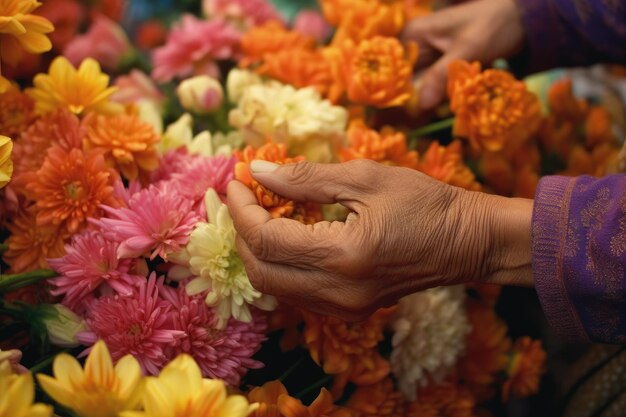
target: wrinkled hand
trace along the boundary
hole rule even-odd
[[[461,59],[489,64],[498,58],[507,58],[520,51],[523,45],[524,35],[520,12],[514,0],[475,0],[440,10],[427,16],[414,19],[407,24],[403,36],[407,40],[416,41],[420,47],[419,68],[426,68],[420,79],[420,106],[425,109],[431,108],[440,103],[445,98],[448,66],[453,60]]]
[[[505,201],[509,199],[467,191],[441,183],[410,169],[384,166],[371,161],[359,160],[341,164],[316,164],[307,162],[278,166],[265,162],[251,166],[254,177],[271,190],[290,199],[321,203],[340,203],[352,211],[346,222],[320,222],[313,225],[305,225],[290,219],[272,219],[269,213],[257,204],[256,198],[247,187],[234,180],[228,187],[228,203],[238,234],[238,248],[253,286],[263,293],[274,295],[282,301],[325,314],[330,314],[349,320],[363,319],[380,307],[393,304],[401,297],[421,289],[496,276],[504,267],[501,247],[507,247],[494,228],[493,198]],[[530,247],[530,220],[527,212],[528,241],[521,244]],[[528,260],[515,262],[515,268],[519,268]]]

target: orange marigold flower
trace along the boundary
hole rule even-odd
[[[405,398],[401,392],[394,390],[393,382],[387,378],[371,386],[359,387],[348,401],[347,406],[353,413],[357,417],[404,417],[405,413]]]
[[[273,218],[285,217],[294,219],[306,224],[312,224],[322,220],[321,210],[319,205],[307,203],[300,203],[289,200],[274,193],[262,185],[251,176],[249,166],[251,161],[257,159],[264,160],[280,164],[284,164],[295,163],[303,161],[304,157],[299,156],[292,158],[288,158],[286,145],[269,142],[257,149],[251,146],[247,146],[243,151],[236,151],[235,153],[239,161],[235,167],[235,178],[248,186],[255,194],[260,205],[269,211]]]
[[[589,110],[589,106],[586,100],[576,98],[573,92],[571,79],[565,78],[552,83],[548,91],[547,99],[550,112],[558,119],[564,121],[568,121],[576,124],[582,121]]]
[[[568,176],[591,175],[594,173],[594,165],[591,154],[581,145],[576,145],[571,148],[571,150],[568,156],[567,155],[566,170],[560,174]]]
[[[285,28],[284,25],[276,21],[270,21],[263,25],[252,28],[241,39],[240,45],[244,58],[240,61],[240,65],[245,66],[255,63],[264,59],[266,55],[288,50],[306,49],[312,50],[317,42],[313,37],[307,36],[295,31],[291,31]]]
[[[329,392],[323,388],[318,396],[311,405],[307,407],[303,405],[301,401],[290,396],[287,390],[281,382],[277,380],[266,383],[261,387],[253,388],[248,395],[249,402],[259,404],[258,408],[251,414],[251,417],[353,417],[353,415],[349,410],[337,406],[333,403],[333,399]]]
[[[587,116],[585,123],[585,144],[589,149],[603,143],[609,143],[613,141],[614,137],[613,138],[611,119],[606,108],[598,106],[591,108]]]
[[[49,267],[46,259],[60,257],[64,255],[64,240],[69,236],[66,231],[54,225],[42,226],[38,225],[36,219],[37,212],[35,206],[31,207],[20,212],[12,221],[8,226],[10,232],[10,236],[7,240],[8,248],[4,255],[5,262],[10,265],[12,273],[20,273]]]
[[[530,165],[525,165],[519,169],[518,168],[516,177],[515,186],[513,194],[514,197],[534,199],[536,191],[539,181],[539,175],[537,171]]]
[[[377,346],[384,338],[383,331],[395,309],[389,308],[379,310],[365,321],[356,323],[348,323],[337,318],[329,316],[323,316],[303,310],[304,326],[304,341],[314,361],[323,367],[324,372],[330,375],[338,375],[336,391],[341,391],[347,380],[363,385],[367,385],[375,383],[386,377],[390,370],[389,363],[381,357],[377,350]]]
[[[400,106],[406,103],[412,95],[412,74],[413,66],[417,58],[417,46],[412,43],[408,44],[405,49],[398,39],[390,37],[375,37],[356,44],[352,40],[347,40],[338,48],[329,48],[325,55],[333,67],[334,85],[330,97],[333,101],[345,91],[352,102],[359,104],[366,104],[381,108]]]
[[[431,143],[418,166],[418,170],[438,180],[448,184],[475,191],[480,189],[480,184],[477,182],[473,173],[465,164],[463,160],[462,147],[460,141],[453,141],[449,146],[442,146],[436,141]]]
[[[278,331],[282,330],[283,332],[279,342],[281,350],[285,352],[293,350],[302,343],[302,336],[298,326],[302,323],[302,315],[298,309],[287,304],[279,303],[278,307],[274,310],[267,313],[268,319],[268,332]]]
[[[521,136],[527,137],[536,131],[541,121],[541,109],[539,100],[534,94],[528,91],[524,83],[515,79],[510,73],[501,70],[489,69],[481,72],[479,62],[471,64],[465,61],[453,61],[449,67],[448,93],[451,109],[456,115],[454,130],[456,135],[467,138],[475,149],[484,149],[495,151],[501,150],[507,140]]]
[[[324,3],[341,3],[344,8],[340,9],[341,18],[336,32],[332,41],[332,45],[340,45],[346,40],[351,40],[357,43],[363,40],[370,39],[376,36],[396,37],[404,27],[406,19],[404,0],[362,0],[358,1],[332,0],[323,2]]]
[[[537,393],[541,377],[545,371],[546,354],[542,347],[541,341],[532,339],[528,337],[522,337],[516,341],[512,351],[507,372],[508,378],[505,382],[502,388],[503,401],[507,401],[512,393],[517,397],[525,397]]]
[[[85,150],[96,149],[103,151],[108,165],[119,169],[122,175],[129,180],[136,180],[140,174],[145,174],[158,168],[159,162],[159,156],[155,145],[161,140],[151,124],[143,121],[136,115],[121,114],[116,116],[110,117],[100,115],[92,118],[88,123],[88,133],[84,142]]]
[[[34,111],[34,101],[27,95],[16,89],[12,89],[0,95],[0,135],[4,135],[16,139],[37,119]]]
[[[26,186],[30,198],[37,203],[37,224],[41,226],[53,225],[65,227],[71,233],[75,233],[81,229],[90,217],[98,218],[102,212],[100,205],[117,206],[118,202],[113,195],[113,184],[116,177],[115,173],[107,167],[102,154],[93,151],[84,153],[78,149],[65,150],[55,146],[50,149],[42,166]]]
[[[418,400],[407,405],[406,417],[473,417],[476,415],[474,411],[476,404],[475,400],[469,391],[464,387],[454,383],[449,382],[439,385],[433,385],[420,389],[418,393]]]
[[[350,147],[340,150],[340,159],[343,162],[355,159],[370,159],[387,165],[400,166],[415,169],[418,167],[418,156],[416,151],[410,151],[407,149],[406,136],[401,132],[396,132],[392,127],[384,127],[380,133],[367,127],[363,121],[358,120],[352,122],[349,127],[347,134]]]
[[[36,171],[40,168],[46,157],[49,148],[53,145],[55,145],[67,150],[74,148],[80,148],[86,132],[77,116],[68,111],[63,109],[48,114],[42,117],[26,130],[22,134],[21,139],[15,143],[14,150],[15,176]]]
[[[299,49],[289,49],[266,55],[267,56],[263,63],[257,70],[259,74],[268,76],[287,84],[290,84],[297,88],[312,87],[316,88],[322,95],[326,94],[332,82],[331,72],[331,68],[321,52],[317,50]]]
[[[467,300],[467,313],[472,329],[467,337],[465,353],[458,363],[458,368],[459,377],[480,400],[486,399],[480,394],[488,391],[488,387],[494,382],[497,374],[505,368],[508,360],[507,355],[511,346],[511,342],[507,335],[507,328],[503,321],[498,318],[492,307],[475,300]]]

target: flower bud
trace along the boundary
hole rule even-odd
[[[200,114],[213,112],[222,106],[224,92],[221,84],[216,80],[209,76],[204,75],[190,78],[180,83],[177,89],[177,95],[182,105],[185,109]]]
[[[51,312],[44,317],[43,321],[46,327],[51,344],[61,347],[68,348],[75,347],[80,344],[77,338],[77,334],[87,330],[85,323],[79,316],[61,304],[56,304],[51,307]]]

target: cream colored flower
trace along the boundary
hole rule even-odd
[[[53,314],[43,320],[47,330],[50,343],[56,346],[67,348],[79,346],[79,342],[77,338],[77,334],[87,330],[84,320],[66,307],[60,304],[56,304],[52,306]]]
[[[233,154],[234,150],[239,148],[243,142],[243,139],[240,133],[235,131],[224,134],[220,132],[213,134],[207,131],[204,131],[194,137],[187,147],[188,152],[193,155],[199,155],[207,157],[211,157],[217,155],[231,156]]]
[[[221,84],[213,77],[206,75],[200,75],[182,81],[177,87],[176,92],[178,98],[181,104],[186,110],[199,114],[203,114],[213,112],[220,108],[223,102],[224,94]]]
[[[294,87],[276,82],[260,85],[252,85],[245,90],[237,107],[230,112],[229,118],[231,125],[241,130],[247,144],[259,148],[268,138],[277,143],[287,144],[289,156],[304,155],[309,161],[320,162],[330,162],[336,160],[336,152],[343,144],[348,116],[347,111],[342,107],[332,105],[328,100],[324,100],[314,88],[295,89]]]
[[[238,103],[241,98],[248,87],[255,85],[262,84],[262,78],[255,73],[247,70],[234,68],[229,72],[226,83],[226,88],[229,100],[234,103]]]
[[[466,336],[470,329],[465,308],[465,291],[463,286],[436,288],[410,295],[400,300],[396,314],[392,322],[394,333],[392,340],[393,350],[391,356],[392,369],[398,381],[399,389],[411,400],[415,399],[417,387],[426,385],[430,381],[441,382],[454,367],[460,355],[464,351]]]
[[[192,233],[186,249],[186,254],[178,257],[178,260],[188,259],[191,273],[196,277],[188,283],[186,289],[188,294],[193,295],[208,291],[206,298],[207,305],[215,308],[219,319],[218,326],[223,327],[231,317],[248,323],[252,318],[249,306],[253,305],[264,310],[272,310],[276,305],[276,300],[272,297],[264,295],[254,289],[250,283],[244,266],[235,246],[236,233],[231,216],[226,205],[222,203],[214,189],[209,189],[205,196],[205,202],[209,223],[199,223]]]

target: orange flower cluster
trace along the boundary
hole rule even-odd
[[[332,83],[331,67],[320,50],[299,48],[301,49],[289,49],[277,51],[270,56],[257,68],[257,73],[269,76],[284,83],[292,85],[297,88],[314,87],[323,95],[327,94]]]
[[[269,211],[273,218],[285,217],[294,219],[306,224],[312,224],[322,220],[321,210],[319,205],[308,203],[300,203],[289,200],[276,194],[262,185],[251,176],[249,165],[252,160],[264,160],[280,164],[296,163],[305,160],[302,156],[291,158],[287,157],[287,149],[285,145],[269,142],[257,149],[251,146],[247,146],[243,151],[236,151],[235,154],[239,161],[235,167],[235,178],[249,187],[255,194],[260,205]]]
[[[31,125],[36,119],[36,115],[34,110],[35,104],[33,100],[26,94],[16,89],[12,89],[4,93],[0,94],[0,135],[2,135],[17,139],[23,131]]]
[[[390,127],[384,127],[380,132],[368,128],[362,120],[356,120],[351,123],[347,132],[349,147],[345,148],[340,151],[340,160],[344,162],[355,159],[370,159],[387,165],[400,166],[415,169],[418,167],[418,156],[416,151],[411,151],[407,150],[406,136]]]
[[[548,104],[550,108],[550,115],[544,120],[539,135],[540,140],[545,152],[555,155],[562,160],[566,168],[561,174],[574,176],[579,175],[587,175],[602,176],[610,172],[611,168],[617,161],[619,151],[612,128],[610,115],[604,107],[590,105],[586,100],[576,98],[573,92],[571,80],[565,79],[555,82],[548,91]]]
[[[536,340],[534,341],[528,337],[522,337],[516,341],[511,354],[509,365],[506,371],[508,376],[502,388],[503,401],[507,401],[511,394],[520,397],[525,397],[535,393],[538,391],[540,379],[545,370],[546,353],[542,348],[541,341]]]
[[[326,389],[322,389],[319,395],[310,406],[304,406],[301,401],[290,396],[287,390],[280,381],[272,381],[265,384],[261,387],[254,388],[248,393],[248,398],[251,403],[258,403],[259,407],[251,415],[251,417],[353,417],[353,414],[347,409],[334,405],[332,396]]]
[[[524,83],[516,80],[509,72],[493,69],[482,71],[479,63],[470,63],[463,61],[453,61],[449,67],[448,94],[450,98],[451,109],[456,115],[454,130],[456,135],[467,138],[475,149],[486,149],[494,152],[502,149],[507,142],[513,140],[523,140],[533,134],[539,126],[542,118],[539,100],[534,94],[528,91]]]
[[[461,143],[458,141],[453,141],[449,146],[443,146],[434,140],[424,154],[418,166],[418,170],[438,180],[448,184],[475,191],[481,188],[472,171],[464,163]]]
[[[472,417],[476,416],[474,409],[476,405],[474,398],[471,394],[465,387],[452,383],[446,383],[439,385],[433,385],[420,389],[418,393],[418,400],[409,404],[407,408],[406,417]]]
[[[275,21],[270,21],[263,25],[254,27],[244,34],[240,42],[240,48],[244,57],[239,64],[245,67],[263,61],[270,61],[274,54],[283,51],[310,50],[315,48],[315,39],[295,31],[289,31],[282,23]]]
[[[390,371],[390,364],[379,354],[378,345],[384,338],[383,331],[394,312],[395,308],[379,309],[365,321],[357,323],[349,323],[330,316],[322,316],[303,310],[304,326],[304,342],[315,362],[322,366],[325,373],[331,375],[335,375],[333,394],[338,397],[348,382],[352,382],[358,385],[370,385],[378,382],[387,376]]]
[[[137,180],[140,176],[145,177],[147,173],[159,167],[159,156],[155,145],[160,141],[160,137],[149,123],[143,121],[134,115],[124,114],[112,117],[102,116],[95,116],[88,119],[88,133],[84,142],[84,150],[96,149],[103,152],[107,163],[109,166],[118,168],[122,175],[129,180]]]
[[[377,383],[369,386],[359,387],[348,401],[347,406],[353,413],[355,417],[405,417],[406,401],[402,393],[394,390],[393,382],[387,378]]]

